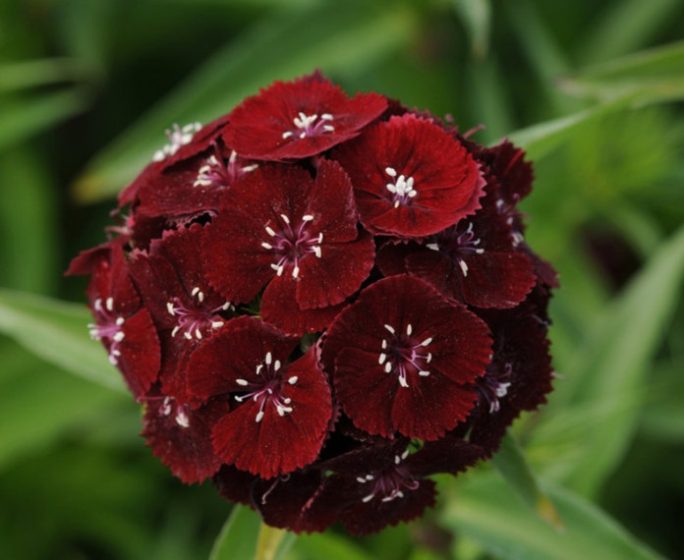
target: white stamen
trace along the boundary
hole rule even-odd
[[[179,327],[178,325],[174,327],[172,331],[172,338],[173,336],[174,338],[180,329],[180,325]]]
[[[175,315],[174,308],[174,306],[172,302],[167,302],[167,305],[166,303],[168,313],[173,316]]]
[[[322,250],[320,246],[312,246],[312,249],[314,253],[317,258],[322,258]]]
[[[386,167],[385,169],[385,173],[390,176],[392,177],[396,177],[397,175],[397,173],[395,169],[391,167]]]
[[[378,361],[381,366],[386,360],[388,356],[384,353],[382,353],[379,355],[379,359]]]
[[[125,336],[124,332],[120,331],[119,331],[113,336],[113,340],[117,342],[121,342],[125,337]]]
[[[274,247],[270,244],[266,242],[262,242],[261,245],[264,249],[268,250],[272,250],[273,248]]]
[[[293,132],[289,131],[287,131],[282,134],[282,138],[285,139],[289,138],[289,137],[293,136]]]
[[[425,347],[432,343],[433,339],[433,337],[429,337],[425,339],[419,344],[424,347]]]
[[[461,270],[465,278],[467,276],[468,272],[468,267],[464,260],[460,259],[458,259],[458,263]]]
[[[409,451],[408,449],[404,451],[401,456],[402,460],[404,460],[408,457],[409,453]]]
[[[114,305],[113,299],[112,297],[108,297],[106,300],[106,309],[109,311],[113,311],[113,303]]]
[[[390,373],[392,369],[392,365],[391,362],[388,361],[385,363],[384,370],[386,373]]]
[[[373,499],[374,498],[374,494],[370,494],[366,496],[362,499],[363,504],[364,503],[367,503]]]
[[[115,323],[117,326],[121,326],[123,325],[125,321],[123,317],[118,317],[115,322]]]
[[[430,375],[430,372],[426,370],[420,370],[419,372],[419,376],[424,377],[426,377]]]
[[[280,368],[281,367],[281,363],[280,360],[275,360],[274,366],[273,370],[277,372]]]
[[[314,216],[312,215],[305,215],[303,216],[302,217],[302,221],[306,222],[314,220]]]
[[[274,237],[276,236],[276,234],[274,230],[269,226],[265,226],[265,229],[269,236]]]
[[[292,276],[293,278],[297,278],[299,275],[299,270],[300,272],[299,266],[295,265],[292,272]]]
[[[260,423],[262,420],[264,416],[264,412],[263,411],[259,411],[256,415],[255,420],[256,423]]]
[[[387,330],[392,334],[395,334],[395,330],[391,325],[387,324],[385,324],[384,327]]]
[[[425,246],[429,249],[435,251],[439,251],[439,247],[438,243],[429,243]]]
[[[190,423],[189,418],[185,411],[181,409],[179,409],[176,415],[175,420],[178,425],[183,428],[188,428]]]
[[[272,361],[272,353],[268,351],[265,357],[265,362],[267,365],[271,365]]]
[[[292,376],[288,379],[288,383],[291,385],[293,385],[297,383],[298,379],[298,377],[296,376]]]
[[[406,335],[409,336],[412,334],[412,325],[409,323],[406,328]]]
[[[236,381],[237,384],[242,386],[246,386],[248,385],[248,381],[244,379],[240,378],[236,379]]]
[[[289,225],[290,223],[290,221],[287,215],[283,214],[280,214],[281,219],[287,224]]]
[[[213,321],[211,322],[211,326],[214,330],[215,329],[221,328],[224,324],[224,322],[222,321]]]

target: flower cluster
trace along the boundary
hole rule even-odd
[[[212,479],[223,497],[256,508],[268,524],[297,531],[320,531],[337,522],[356,535],[420,516],[435,500],[434,473],[457,473],[495,452],[507,427],[523,411],[538,408],[551,388],[552,373],[547,338],[547,302],[556,281],[554,270],[527,247],[518,202],[530,192],[533,172],[522,151],[506,141],[490,149],[477,145],[451,125],[373,93],[350,97],[318,73],[290,82],[278,82],[245,101],[226,116],[204,126],[197,123],[168,130],[169,143],[151,155],[151,163],[119,197],[120,222],[109,241],[74,258],[69,273],[91,275],[88,294],[93,317],[92,336],[101,341],[144,410],[143,434],[155,455],[186,484]]]

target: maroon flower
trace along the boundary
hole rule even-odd
[[[323,468],[332,473],[318,493],[310,508],[325,506],[338,509],[338,519],[350,534],[362,535],[377,531],[388,525],[392,525],[419,517],[425,509],[434,505],[436,495],[434,482],[426,477],[438,473],[458,474],[484,456],[484,449],[454,436],[447,436],[439,441],[426,443],[420,450],[413,452],[406,439],[401,438],[393,442],[381,441],[344,454],[325,463]]]
[[[221,465],[221,460],[214,453],[210,438],[212,425],[223,412],[226,403],[215,402],[201,408],[194,410],[177,402],[173,397],[158,395],[146,399],[143,434],[154,455],[158,457],[179,479],[188,484],[201,482],[216,473]]]
[[[209,339],[192,354],[188,364],[189,386],[191,393],[205,401],[213,397],[222,398],[232,406],[213,426],[212,437],[215,452],[226,462],[263,478],[269,478],[290,472],[313,461],[321,448],[332,412],[330,390],[318,363],[316,348],[312,347],[305,355],[290,364],[288,359],[297,344],[297,339],[287,336],[257,319],[241,318],[230,321],[221,332]]]
[[[169,142],[153,154],[152,161],[134,181],[121,192],[118,199],[120,207],[132,203],[136,200],[140,188],[149,181],[153,181],[166,169],[177,163],[192,157],[208,148],[221,133],[227,122],[227,116],[219,118],[204,126],[197,122],[184,125],[174,124],[165,132]]]
[[[144,308],[129,276],[128,264],[120,243],[110,243],[78,256],[68,271],[73,274],[81,274],[91,270],[92,277],[88,287],[88,294],[90,306],[95,322],[89,326],[91,337],[102,342],[108,352],[109,361],[121,370],[130,389],[137,398],[141,398],[156,380],[160,367],[160,343],[149,312]]]
[[[373,233],[395,235],[399,237],[423,237],[440,231],[475,211],[479,206],[478,200],[482,194],[483,183],[476,162],[461,144],[434,122],[408,113],[377,124],[356,140],[343,145],[334,152],[334,156],[343,166],[352,179],[362,222]]]
[[[333,378],[337,396],[343,409],[357,427],[370,433],[389,437],[398,432],[404,435],[429,440],[436,439],[465,419],[476,402],[477,394],[469,385],[482,375],[491,358],[491,340],[486,325],[464,307],[441,296],[427,283],[409,276],[396,276],[379,281],[364,290],[355,303],[344,310],[331,325],[323,345],[323,362]]]
[[[277,82],[255,96],[247,98],[244,102],[233,110],[229,117],[230,124],[223,135],[227,144],[234,147],[240,155],[250,158],[276,161],[309,157],[323,152],[359,134],[362,128],[381,115],[387,106],[385,98],[377,94],[359,94],[351,99],[337,86],[318,73],[289,82]]]
[[[249,302],[267,285],[262,298],[262,310],[264,319],[292,334],[321,330],[334,316],[338,310],[337,306],[356,291],[367,277],[373,265],[374,245],[371,236],[357,230],[357,218],[350,181],[338,163],[323,160],[319,165],[315,181],[304,168],[289,166],[265,166],[246,177],[230,191],[227,206],[207,230],[204,247],[207,276],[214,287],[232,302]]]
[[[422,244],[412,243],[407,245],[385,244],[378,259],[379,268],[387,275],[407,272],[425,279],[444,294],[470,305],[485,308],[510,308],[520,303],[535,285],[536,277],[533,263],[525,252],[517,247],[516,239],[506,217],[500,215],[488,194],[485,206],[471,219],[467,218],[437,234],[426,238]]]
[[[165,351],[160,376],[164,392],[185,403],[190,397],[187,392],[184,363],[190,353],[200,341],[222,328],[230,315],[233,306],[211,288],[202,272],[202,263],[197,249],[203,228],[197,224],[187,229],[169,232],[161,239],[153,241],[149,252],[135,252],[131,264],[131,271],[134,279],[144,297],[145,304],[159,330],[160,337]]]

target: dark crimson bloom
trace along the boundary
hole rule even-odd
[[[173,126],[167,133],[169,141],[121,195],[108,242],[76,256],[67,273],[89,275],[88,297],[95,322],[89,327],[144,408],[142,433],[153,453],[185,484],[211,479],[222,497],[255,509],[267,524],[299,532],[323,531],[338,522],[347,532],[362,535],[421,516],[438,498],[434,474],[455,474],[494,454],[508,428],[523,411],[532,411],[545,402],[553,377],[548,338],[550,291],[558,285],[555,271],[525,243],[525,223],[517,204],[531,192],[533,173],[523,151],[506,141],[487,149],[452,125],[374,93],[349,96],[319,73],[292,81],[275,83],[208,125]]]
[[[400,244],[390,243],[385,244],[378,259],[378,265],[386,275],[407,272],[425,279],[444,294],[476,307],[489,308],[513,308],[522,301],[536,283],[534,264],[525,252],[517,246],[517,238],[506,216],[501,215],[495,205],[494,197],[488,195],[484,202],[484,206],[473,218],[467,218],[437,234],[427,238],[421,243]]]
[[[478,200],[482,195],[483,184],[477,163],[460,143],[432,121],[409,114],[393,117],[372,127],[361,137],[336,149],[333,155],[349,173],[354,187],[362,222],[373,233],[393,235],[400,237],[422,237],[442,230],[475,211],[479,206]]]
[[[160,378],[164,392],[183,402],[188,402],[184,365],[189,353],[206,337],[221,329],[230,316],[233,306],[210,287],[203,273],[198,247],[203,227],[196,224],[189,228],[167,232],[161,239],[152,241],[149,252],[133,252],[131,266],[131,273],[143,296],[146,304],[158,329],[162,344],[166,350],[160,374]]]
[[[358,230],[356,210],[350,180],[337,162],[321,161],[314,180],[304,168],[277,165],[265,166],[246,177],[231,190],[222,213],[207,230],[203,245],[207,276],[214,287],[232,302],[249,302],[266,286],[261,302],[263,318],[291,334],[320,330],[338,313],[340,305],[361,286],[373,267],[374,245],[371,235]]]
[[[396,276],[377,282],[364,290],[354,304],[345,309],[330,326],[323,348],[323,361],[333,378],[337,396],[343,409],[357,427],[370,433],[388,437],[398,432],[406,436],[430,440],[436,439],[465,419],[476,402],[477,394],[470,386],[484,372],[491,358],[491,341],[487,326],[463,306],[440,295],[429,284],[410,276]]]
[[[330,391],[325,377],[318,364],[316,348],[312,347],[305,355],[291,363],[287,361],[297,344],[297,339],[287,336],[260,320],[251,318],[242,318],[231,320],[220,333],[214,336],[192,354],[187,367],[190,392],[200,399],[225,398],[226,412],[213,426],[212,437],[215,452],[227,463],[265,478],[270,478],[293,471],[313,461],[321,448],[332,411]]]
[[[277,82],[255,96],[248,98],[229,115],[230,124],[223,135],[227,144],[233,146],[239,154],[250,158],[277,161],[303,158],[319,154],[358,135],[363,128],[383,113],[387,106],[387,99],[377,94],[359,94],[351,99],[336,85],[317,73],[289,82]]]
[[[159,339],[148,310],[144,308],[130,278],[124,253],[120,243],[112,243],[83,254],[75,259],[69,271],[73,274],[92,273],[88,291],[89,303],[95,322],[89,326],[91,337],[102,342],[107,350],[110,363],[120,368],[129,387],[137,399],[141,398],[155,381],[159,372],[161,356]]]

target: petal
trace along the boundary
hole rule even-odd
[[[265,523],[271,526],[287,529],[296,533],[307,532],[319,532],[323,531],[335,522],[340,504],[324,499],[325,487],[330,483],[329,479],[323,478],[319,470],[310,470],[302,472],[293,473],[286,478],[258,482],[254,488],[254,503],[261,514]]]
[[[213,480],[221,496],[231,502],[242,504],[253,508],[252,503],[252,487],[259,481],[258,477],[246,472],[241,471],[230,465],[223,465],[215,476]]]
[[[216,418],[223,413],[222,409],[226,404],[214,403],[197,410],[192,410],[188,407],[178,406],[171,400],[158,396],[155,400],[150,400],[147,405],[143,422],[144,426],[142,434],[155,455],[171,470],[173,474],[187,484],[201,482],[216,473],[221,465],[221,461],[213,452],[210,439],[211,428]]]
[[[428,442],[417,452],[410,455],[406,460],[406,464],[412,473],[421,476],[425,476],[438,473],[446,473],[457,474],[465,470],[487,455],[485,448],[453,435],[448,435],[436,441]]]
[[[142,309],[123,323],[122,329],[124,336],[120,347],[121,355],[119,359],[119,366],[129,387],[136,397],[141,397],[146,393],[157,378],[161,362],[161,352],[159,338],[148,310]]]
[[[323,443],[332,411],[331,394],[325,378],[317,363],[314,348],[287,368],[287,376],[298,378],[295,384],[285,384],[282,390],[283,397],[291,399],[292,412],[279,416],[273,406],[265,406],[262,420],[254,421],[260,405],[252,400],[248,400],[218,421],[213,430],[212,439],[215,451],[225,462],[233,464],[238,468],[267,479],[294,471],[311,463],[316,459]]]
[[[341,303],[358,290],[363,282],[369,276],[374,264],[375,247],[372,236],[366,232],[362,232],[357,240],[342,244],[322,244],[321,249],[321,259],[311,255],[301,261],[301,277],[296,287],[297,302],[301,308],[306,309],[327,307]]]
[[[297,282],[289,276],[282,276],[273,278],[265,290],[261,301],[260,312],[264,320],[274,325],[286,333],[298,336],[324,330],[344,306],[343,304],[315,309],[301,309],[296,300],[296,292],[300,283]]]

